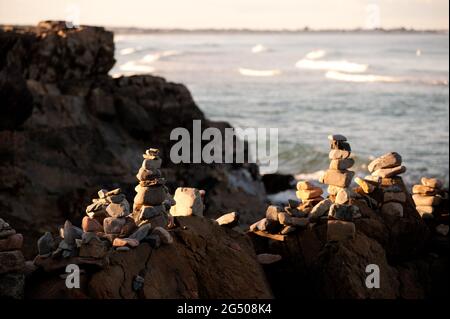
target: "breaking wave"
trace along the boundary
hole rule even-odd
[[[314,60],[319,59],[325,56],[326,55],[326,51],[324,50],[315,50],[306,54],[305,58],[309,60]]]
[[[151,66],[147,65],[141,64],[135,61],[130,61],[120,65],[119,70],[127,72],[131,72],[135,74],[140,73],[151,73],[155,71],[155,68]]]
[[[251,52],[254,53],[258,53],[267,52],[268,50],[268,48],[261,44],[259,44],[252,47]]]
[[[277,69],[267,70],[258,70],[242,68],[239,68],[238,70],[240,74],[245,76],[262,77],[267,77],[276,76],[281,74],[281,70]]]
[[[169,50],[165,51],[153,53],[148,54],[143,57],[141,61],[145,63],[151,63],[161,59],[161,58],[179,55],[181,54],[181,52],[174,50]]]
[[[368,67],[368,64],[363,64],[355,63],[344,60],[329,61],[325,60],[320,60],[302,59],[297,62],[295,66],[300,69],[319,70],[336,71],[352,73],[361,73],[366,71]]]
[[[126,55],[131,54],[136,52],[136,49],[132,47],[128,48],[125,48],[120,50],[120,55]]]
[[[353,74],[343,73],[335,71],[328,71],[325,75],[326,78],[340,81],[351,82],[402,82],[402,79],[395,77],[378,75],[370,74]]]

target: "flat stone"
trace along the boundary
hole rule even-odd
[[[90,215],[91,216],[101,216],[106,215],[106,208],[108,204],[107,204],[105,200],[105,203],[98,201],[96,202],[91,204],[86,207],[86,214]]]
[[[236,226],[239,220],[240,215],[236,212],[232,212],[223,215],[216,219],[217,223],[221,226],[225,226],[232,227]]]
[[[369,194],[373,192],[376,188],[376,187],[373,182],[368,181],[364,179],[358,178],[360,177],[355,177],[354,182],[359,185],[364,192],[364,193]]]
[[[372,173],[374,176],[378,176],[384,179],[385,178],[389,178],[403,173],[406,172],[406,167],[404,166],[398,166],[396,167],[380,169],[377,170]]]
[[[159,215],[166,213],[166,207],[163,205],[159,205],[157,206],[141,206],[139,218],[141,220],[150,219]]]
[[[118,188],[114,189],[110,191],[109,190],[106,194],[106,197],[114,195],[118,195],[121,194],[122,190],[121,192],[121,188]]]
[[[138,172],[136,176],[136,177],[139,181],[143,181],[150,180],[161,177],[161,171],[158,169],[154,169],[148,170],[144,168],[141,167]]]
[[[82,228],[84,232],[103,232],[103,227],[100,223],[100,222],[93,218],[91,218],[87,216],[85,216],[82,221]]]
[[[167,192],[164,186],[160,185],[149,187],[143,187],[139,185],[136,188],[137,193],[134,199],[134,204],[138,204],[150,206],[156,206],[162,204],[166,198]]]
[[[350,157],[351,153],[351,152],[345,150],[333,149],[329,152],[329,159],[333,160],[346,159]]]
[[[195,188],[177,188],[174,195],[175,205],[171,207],[170,212],[171,216],[189,216],[194,215],[199,216],[203,216],[203,212],[204,208],[203,202],[201,194],[199,190]]]
[[[368,166],[368,170],[372,173],[378,170],[392,168],[400,166],[402,163],[402,158],[399,153],[394,152],[390,152],[383,155],[377,158],[371,162]]]
[[[327,225],[327,241],[342,241],[351,239],[355,239],[356,229],[355,225],[353,222],[338,220],[328,220]]]
[[[160,177],[161,178],[156,178],[148,180],[142,181],[139,182],[139,185],[143,187],[149,187],[159,185],[164,185],[166,183],[165,179]]]
[[[416,206],[435,206],[439,205],[441,201],[441,197],[437,196],[428,196],[416,194],[415,193],[412,197],[414,202]]]
[[[423,195],[432,196],[437,194],[436,188],[431,187],[423,185],[414,185],[412,189],[412,193],[415,194],[419,194]]]
[[[250,226],[250,231],[257,231],[257,230],[265,232],[265,231],[270,232],[275,231],[278,225],[279,225],[278,221],[271,220],[271,219],[264,218],[255,223]]]
[[[160,168],[162,163],[162,162],[161,158],[156,158],[152,159],[149,158],[145,159],[144,159],[142,164],[142,168],[149,170],[155,170]]]
[[[337,194],[335,199],[335,203],[340,205],[348,203],[351,198],[351,196],[350,191],[349,191],[346,189],[341,189]]]
[[[388,186],[400,186],[404,185],[403,178],[402,180],[401,176],[392,176],[394,177],[385,178],[381,178],[380,186],[384,188]]]
[[[171,244],[173,243],[173,239],[171,235],[167,230],[162,227],[155,227],[152,232],[151,234],[154,235],[158,235],[160,238],[162,243],[167,244]]]
[[[151,226],[150,222],[139,227],[134,233],[129,236],[129,238],[139,240],[137,241],[142,241],[148,236],[151,231],[152,225]]]
[[[330,208],[333,203],[330,199],[324,199],[314,206],[310,214],[311,220],[316,220],[325,215],[328,214]]]
[[[392,202],[390,201],[402,203],[406,202],[406,197],[405,193],[401,192],[384,192],[383,199],[384,202]]]
[[[434,218],[433,214],[435,210],[435,207],[433,206],[416,206],[416,209],[419,214],[422,218]]]
[[[345,188],[349,186],[354,175],[354,171],[350,171],[342,170],[344,171],[336,170],[327,170],[321,179],[324,184],[332,185],[340,187]]]
[[[110,217],[115,217],[115,218],[128,216],[130,213],[130,206],[127,200],[123,200],[122,202],[118,203],[112,203],[107,206],[106,211]]]
[[[159,156],[160,152],[161,151],[157,148],[150,148],[145,151],[145,153],[146,155],[151,156]]]
[[[99,198],[106,198],[106,195],[108,191],[106,189],[102,189],[98,191],[98,194]]]
[[[130,251],[130,247],[124,246],[120,246],[122,247],[116,247],[116,251],[123,252],[125,252]]]
[[[381,213],[385,215],[399,217],[403,217],[403,206],[401,203],[393,202],[384,203],[381,209]]]
[[[351,210],[349,210],[349,206],[347,205],[332,204],[329,211],[328,216],[330,216],[334,218],[339,220],[352,221],[353,219],[353,214]]]
[[[280,233],[283,235],[287,235],[288,234],[296,231],[298,229],[294,226],[288,226],[290,225],[286,226],[282,229]]]
[[[378,176],[368,175],[364,177],[364,180],[371,182],[375,184],[375,186],[379,186],[381,184],[382,180],[382,178]]]
[[[272,254],[262,253],[264,254],[259,254],[257,255],[257,259],[259,263],[265,265],[272,264],[281,260],[282,259],[281,255],[276,254]]]
[[[309,181],[299,181],[296,185],[297,190],[311,190],[317,188],[314,184]]]
[[[313,188],[315,189],[301,190],[297,191],[295,195],[303,201],[304,201],[319,197],[323,194],[323,190],[321,188],[317,187]]]
[[[23,238],[22,234],[20,234],[16,233],[4,239],[0,239],[0,252],[3,251],[19,250],[22,248],[23,242]]]
[[[435,228],[437,233],[443,236],[447,236],[449,232],[449,225],[439,224],[441,225],[436,226],[436,228]]]
[[[25,259],[21,251],[17,250],[13,250],[15,251],[10,251],[0,252],[0,274],[8,273],[13,272],[19,272],[23,270],[25,265]]]
[[[120,194],[116,195],[111,195],[107,197],[107,199],[110,203],[114,203],[117,204],[121,203],[121,202],[126,200],[126,198],[124,194]]]
[[[104,232],[107,234],[120,234],[123,226],[124,226],[126,222],[125,218],[108,217],[104,219],[103,224]]]
[[[327,190],[328,194],[333,195],[337,195],[337,194],[340,190],[344,189],[344,188],[332,185],[328,185]]]
[[[55,243],[52,234],[49,232],[45,232],[45,234],[39,238],[37,242],[38,252],[41,256],[47,255],[52,253],[55,247]]]
[[[325,199],[321,196],[318,197],[314,198],[312,198],[308,200],[303,201],[302,206],[301,204],[302,210],[303,212],[307,212],[307,209],[313,210],[311,209],[318,203]]]
[[[344,135],[340,134],[331,134],[333,135],[328,135],[328,137],[327,137],[330,142],[333,141],[347,141],[347,139]]]
[[[440,189],[443,185],[442,181],[441,181],[438,179],[434,178],[430,178],[422,177],[421,180],[422,185],[427,186],[433,188],[435,188]]]
[[[115,238],[113,242],[113,247],[124,247],[122,246],[136,247],[139,245],[139,241],[135,239],[127,238]]]
[[[331,160],[330,162],[329,169],[341,170],[345,170],[350,168],[354,165],[355,161],[351,158],[347,158],[345,159],[339,159]]]

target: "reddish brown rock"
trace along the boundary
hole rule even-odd
[[[20,250],[22,247],[23,242],[23,238],[22,234],[15,234],[10,236],[5,239],[0,239],[0,252],[3,251]]]
[[[82,221],[82,228],[84,232],[103,232],[103,227],[96,219],[85,216]]]

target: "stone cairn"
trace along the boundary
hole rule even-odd
[[[165,180],[162,176],[160,169],[163,160],[159,157],[159,150],[154,148],[149,148],[143,155],[144,160],[140,169],[136,176],[140,183],[135,187],[136,195],[134,199],[133,212],[133,217],[137,225],[141,226],[148,223],[155,227],[166,228],[173,225],[173,220],[168,214],[169,210],[176,203],[171,196],[168,189],[165,185]]]
[[[390,152],[379,157],[374,160],[368,165],[368,169],[371,174],[363,179],[357,179],[356,181],[364,191],[369,193],[381,188],[381,197],[378,204],[381,205],[381,212],[384,216],[403,217],[403,206],[406,202],[407,196],[403,180],[399,175],[406,172],[406,167],[402,165],[402,159],[401,155],[395,152]]]
[[[434,218],[434,213],[436,213],[436,207],[441,203],[442,197],[442,182],[435,178],[431,178],[421,177],[421,184],[414,185],[412,189],[413,196],[412,197],[414,202],[416,206],[416,209],[422,218]]]
[[[330,164],[329,168],[319,180],[320,183],[328,185],[329,201],[321,203],[325,208],[329,207],[328,214],[327,237],[328,241],[337,241],[354,238],[356,231],[353,219],[361,217],[358,206],[352,205],[352,199],[359,196],[348,188],[351,183],[354,175],[353,171],[347,170],[354,165],[354,161],[351,157],[351,147],[344,135],[328,135],[331,149],[329,153]]]
[[[13,298],[18,299],[23,298],[24,290],[24,283],[25,279],[24,272],[26,266],[24,257],[21,251],[23,242],[23,236],[15,231],[7,222],[0,218],[0,298]]]

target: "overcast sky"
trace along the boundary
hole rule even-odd
[[[448,29],[449,21],[449,0],[443,0],[129,0],[123,1],[105,0],[0,0],[0,24],[35,24],[41,20],[55,19],[62,20],[76,20],[81,24],[88,24],[110,26],[127,26],[165,28],[242,28],[265,29],[298,29],[306,26],[316,29],[333,28],[382,27],[386,28],[403,27],[422,29]]]

